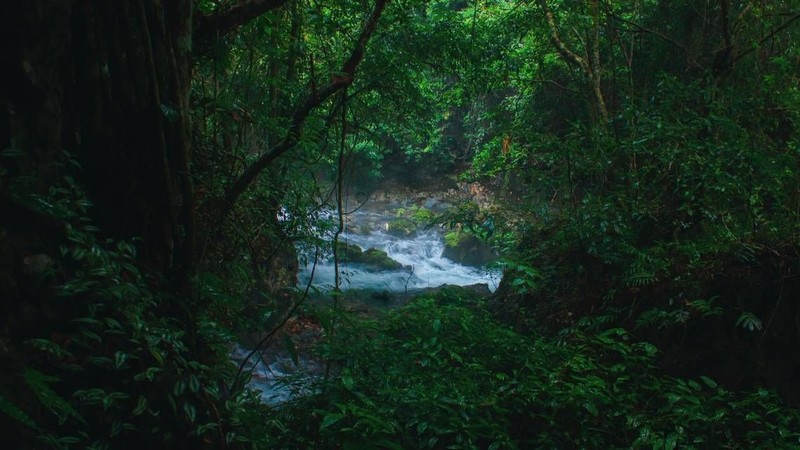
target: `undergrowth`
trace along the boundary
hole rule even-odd
[[[800,443],[800,413],[782,405],[778,398],[766,390],[736,394],[719,387],[711,378],[681,379],[664,376],[654,366],[655,346],[633,341],[627,331],[617,328],[591,333],[574,329],[560,338],[524,336],[493,320],[483,305],[456,301],[443,302],[428,296],[376,319],[347,319],[319,348],[320,355],[332,362],[335,375],[317,385],[316,393],[276,410],[265,409],[251,423],[273,448],[433,449],[568,448],[770,448],[796,448]]]

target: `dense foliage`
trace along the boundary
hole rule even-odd
[[[318,2],[311,0],[140,0],[128,2],[6,2],[0,9],[0,61],[8,71],[0,84],[0,408],[3,448],[792,448],[800,446],[800,357],[795,350],[800,334],[800,161],[797,123],[800,118],[800,2],[710,0],[536,1],[387,0]],[[338,239],[344,228],[344,215],[379,185],[394,186],[401,182],[443,189],[471,182],[474,198],[437,215],[419,206],[396,212],[391,233],[413,233],[420,224],[444,226],[449,247],[480,241],[502,255],[503,283],[489,300],[459,290],[424,296],[397,310],[368,319],[334,307],[306,308],[312,286],[295,287],[298,265],[349,255]],[[327,369],[293,401],[273,409],[246,388],[248,374],[228,359],[236,342],[265,346],[298,310],[320,322],[324,331],[311,352]],[[298,358],[291,336],[286,337],[287,352]]]
[[[745,395],[731,394],[706,376],[694,381],[662,376],[654,365],[655,346],[634,341],[623,329],[609,329],[596,334],[573,330],[558,337],[524,336],[493,320],[485,306],[466,299],[461,291],[444,291],[435,298],[425,297],[377,319],[351,321],[321,347],[319,355],[337,366],[337,376],[315,388],[318,392],[277,411],[265,410],[257,423],[268,425],[262,432],[275,448],[461,448],[465,449],[490,448],[795,448],[798,442],[799,412],[782,407],[779,399],[764,390]]]

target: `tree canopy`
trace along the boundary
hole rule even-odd
[[[800,356],[793,350],[799,336],[800,136],[795,128],[800,118],[800,2],[733,0],[351,0],[170,0],[96,1],[50,0],[0,5],[2,79],[0,83],[0,347],[0,407],[8,448],[640,448],[791,448],[798,445]],[[343,256],[344,200],[388,181],[422,184],[472,183],[491,193],[492,202],[467,201],[440,214],[416,209],[415,220],[447,228],[450,240],[475,239],[501,256],[502,283],[489,299],[454,289],[430,294],[376,319],[356,318],[341,309],[307,309],[310,287],[296,285],[299,264]],[[251,335],[263,345],[281,335],[296,360],[293,338],[280,331],[301,316],[324,329],[315,352],[327,369],[313,390],[280,410],[264,406],[245,386],[248,375],[229,361],[230,346]]]

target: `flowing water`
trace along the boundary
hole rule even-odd
[[[390,292],[402,292],[425,288],[437,287],[444,284],[464,286],[485,283],[492,292],[496,289],[500,279],[500,271],[464,266],[441,256],[445,246],[443,233],[437,229],[419,230],[411,236],[397,236],[386,232],[387,224],[395,217],[390,214],[359,212],[349,216],[348,228],[352,230],[371,230],[367,232],[346,232],[339,237],[340,241],[357,245],[364,250],[373,248],[385,251],[389,257],[399,262],[406,267],[398,270],[377,272],[366,270],[363,266],[340,260],[340,268],[343,290],[352,289],[365,289],[384,290]],[[329,259],[317,262],[312,283],[322,288],[331,288],[334,284],[335,269],[333,261]],[[312,264],[302,267],[298,277],[301,286],[311,281]]]
[[[282,354],[274,355],[267,361],[258,354],[254,354],[245,364],[244,371],[250,373],[250,379],[248,387],[258,392],[262,402],[269,405],[276,406],[298,397],[309,393],[312,383],[317,375],[323,369],[315,361],[305,358],[299,358],[296,366],[289,356]],[[239,365],[251,352],[237,344],[231,352],[231,358]]]
[[[385,271],[369,271],[364,266],[340,260],[341,290],[358,289],[402,293],[427,288],[438,287],[445,284],[462,286],[484,284],[493,292],[501,279],[499,271],[461,265],[443,257],[444,237],[442,232],[434,229],[420,230],[409,236],[397,236],[386,232],[389,222],[396,217],[393,213],[361,211],[348,216],[348,231],[340,236],[340,241],[357,245],[363,250],[371,248],[385,251],[389,257],[404,265],[404,269]],[[259,355],[249,361],[246,367],[251,373],[250,387],[259,392],[263,402],[275,406],[303,394],[320,369],[317,364],[301,356],[298,367],[294,365],[288,355],[276,354],[264,361]],[[310,282],[324,291],[334,288],[335,263],[329,258],[318,261],[316,268],[310,264],[302,266],[298,278],[300,287],[305,286]],[[249,352],[238,345],[232,352],[232,359],[241,362]]]

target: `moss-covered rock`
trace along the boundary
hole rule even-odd
[[[360,262],[363,258],[363,251],[358,245],[340,241],[337,244],[337,251],[339,259],[345,261]]]
[[[445,247],[441,256],[463,265],[475,267],[482,267],[492,260],[496,259],[497,255],[491,246],[471,234],[459,231],[448,233],[445,237]]]
[[[405,267],[399,262],[388,256],[387,252],[374,248],[370,248],[364,251],[357,245],[344,242],[339,242],[337,247],[340,260],[363,265],[365,270],[372,272],[399,270]]]
[[[388,222],[386,229],[388,234],[399,237],[408,237],[413,235],[417,230],[417,224],[412,220],[408,218],[404,217],[399,217]]]
[[[435,215],[432,211],[421,206],[413,205],[407,208],[399,208],[396,212],[396,217],[386,224],[386,229],[389,234],[400,237],[408,237],[414,235],[418,230],[431,224]]]
[[[381,271],[398,270],[404,267],[401,263],[393,259],[384,251],[378,249],[370,248],[363,252],[361,262],[366,266],[367,270],[376,271]]]

